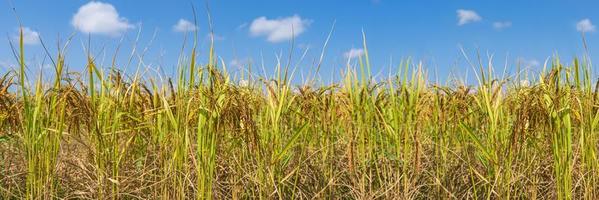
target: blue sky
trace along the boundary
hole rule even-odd
[[[524,1],[520,0],[488,1],[454,0],[445,1],[337,0],[269,0],[253,1],[231,0],[210,0],[208,4],[212,15],[218,56],[234,71],[249,61],[261,72],[260,65],[264,59],[266,72],[271,72],[278,55],[286,63],[290,48],[290,37],[295,36],[295,48],[292,55],[292,64],[298,66],[298,77],[313,70],[331,27],[336,23],[329,45],[326,50],[321,73],[323,79],[339,75],[340,70],[344,69],[348,59],[353,59],[362,53],[362,29],[366,35],[373,73],[385,74],[396,69],[402,59],[410,58],[417,61],[422,61],[432,77],[438,76],[441,81],[451,75],[462,76],[472,73],[460,50],[462,46],[468,55],[473,57],[478,49],[482,54],[494,54],[495,65],[503,67],[506,63],[509,71],[514,71],[517,62],[537,71],[548,57],[556,53],[566,60],[583,53],[581,33],[586,35],[592,58],[597,58],[593,54],[597,36],[594,23],[599,23],[599,2],[590,0],[568,1],[549,0],[545,1]],[[68,51],[67,62],[71,70],[83,70],[85,44],[89,35],[92,39],[92,52],[107,65],[117,45],[123,41],[118,66],[126,71],[134,70],[139,60],[127,65],[128,57],[139,31],[138,53],[148,46],[143,65],[159,68],[168,75],[172,75],[182,48],[185,34],[194,29],[191,4],[196,5],[201,52],[199,57],[205,60],[208,46],[208,23],[205,1],[159,1],[155,0],[137,1],[86,1],[82,0],[56,1],[12,0],[18,15],[29,37],[27,51],[30,68],[39,67],[44,61],[44,53],[36,36],[40,36],[53,52],[56,48],[57,37],[64,41],[70,34],[75,34]],[[7,1],[0,2],[0,30],[7,36],[0,41],[0,64],[4,69],[15,63],[8,43],[17,33],[19,24]],[[306,56],[300,60],[305,50]]]

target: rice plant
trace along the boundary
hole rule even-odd
[[[7,199],[276,199],[594,199],[598,197],[597,125],[599,121],[599,83],[592,80],[592,66],[587,56],[566,63],[557,56],[545,63],[545,71],[525,79],[516,74],[497,74],[492,58],[472,66],[477,72],[477,85],[467,85],[457,79],[445,84],[432,82],[423,63],[405,60],[386,78],[375,80],[372,75],[366,37],[363,38],[364,55],[343,65],[342,80],[329,84],[317,79],[296,85],[295,69],[279,60],[274,67],[274,76],[231,75],[212,44],[206,55],[199,55],[195,45],[188,54],[181,55],[176,77],[150,76],[142,68],[133,74],[124,74],[114,62],[106,66],[97,62],[89,45],[86,49],[87,61],[83,72],[68,71],[65,65],[67,44],[52,57],[54,77],[44,79],[40,73],[27,73],[33,67],[26,62],[27,55],[22,34],[16,46],[19,67],[0,77],[0,198]],[[198,63],[198,56],[206,56],[207,63]],[[522,80],[529,81],[530,85],[520,84]]]

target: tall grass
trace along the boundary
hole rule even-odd
[[[599,121],[598,83],[591,80],[592,65],[586,57],[567,63],[555,58],[546,64],[543,72],[525,80],[533,84],[523,85],[520,75],[498,74],[491,61],[472,66],[477,70],[478,84],[465,86],[458,80],[445,84],[431,82],[423,65],[406,60],[397,66],[397,72],[376,81],[371,74],[370,57],[364,36],[365,55],[344,65],[341,82],[326,85],[316,80],[299,85],[293,85],[295,69],[280,59],[274,67],[274,76],[266,77],[230,75],[224,62],[219,60],[213,45],[206,55],[199,55],[195,44],[187,56],[182,54],[175,79],[147,73],[142,67],[129,77],[118,69],[115,56],[111,65],[103,66],[96,62],[90,47],[86,47],[87,65],[82,74],[66,71],[64,48],[52,59],[56,73],[50,79],[39,76],[31,82],[27,77],[29,69],[22,37],[16,48],[20,66],[0,78],[0,199],[19,199],[89,198],[94,199],[308,199],[463,199],[596,199],[598,194],[597,125]],[[198,63],[198,56],[207,56],[207,63]]]

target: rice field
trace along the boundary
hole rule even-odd
[[[93,53],[88,53],[85,71],[66,71],[64,48],[52,56],[53,78],[28,73],[27,52],[22,38],[12,47],[20,62],[17,68],[0,76],[0,199],[595,199],[599,198],[599,161],[597,156],[599,125],[599,82],[594,81],[590,61],[587,57],[564,61],[555,56],[546,62],[543,72],[529,76],[503,73],[490,62],[479,61],[471,66],[477,73],[478,84],[467,85],[457,80],[444,84],[432,81],[424,67],[416,62],[404,61],[386,78],[373,80],[365,37],[364,44],[365,54],[341,69],[341,82],[327,84],[318,78],[308,78],[299,85],[293,82],[296,69],[282,63],[272,66],[276,72],[270,77],[258,77],[250,74],[230,75],[226,64],[218,59],[212,47],[208,54],[198,55],[195,46],[183,54],[176,77],[147,76],[142,70],[126,75],[114,64],[106,66],[97,64]],[[198,63],[198,56],[204,56],[206,63]]]

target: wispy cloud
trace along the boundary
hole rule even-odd
[[[526,58],[520,57],[516,59],[516,63],[521,67],[526,68],[537,67],[541,65],[540,61],[536,59],[532,58]]]
[[[267,41],[275,43],[285,41],[298,36],[304,32],[310,24],[312,20],[303,19],[298,15],[294,15],[289,17],[274,19],[269,19],[265,17],[261,17],[254,19],[250,25],[249,29],[251,36],[266,36]]]
[[[587,18],[585,19],[583,19],[578,22],[577,21],[576,27],[577,31],[582,32],[593,32],[596,30],[596,26],[592,24],[591,20]]]
[[[211,41],[211,37],[214,37],[214,40],[217,41],[222,41],[226,39],[226,37],[222,35],[216,34],[217,33],[212,34],[208,33],[207,35],[206,33],[205,39],[209,41],[210,39]]]
[[[252,59],[249,57],[245,57],[243,58],[235,58],[229,61],[227,68],[232,69],[243,71],[252,63]]]
[[[312,46],[311,44],[307,43],[301,43],[297,45],[299,46],[298,47],[303,50],[306,50],[311,48]]]
[[[502,30],[508,28],[512,26],[512,22],[508,21],[497,21],[499,22],[494,22],[493,24],[493,28],[495,28],[497,30]]]
[[[460,9],[456,11],[458,19],[458,25],[461,26],[470,23],[477,22],[482,20],[482,17],[477,13],[473,10],[470,10]]]
[[[246,28],[249,24],[246,22],[241,24],[235,29],[237,30],[241,30]]]
[[[40,43],[39,34],[37,31],[35,31],[28,27],[23,27],[23,43],[26,45],[36,45]],[[13,41],[19,41],[20,35],[20,31],[19,29],[15,29],[17,30],[15,34],[12,37]]]
[[[242,60],[238,59],[234,59],[230,61],[229,64],[230,67],[241,68],[243,68],[244,64],[244,62]]]
[[[177,23],[173,26],[173,31],[178,32],[192,32],[197,30],[198,28],[195,24],[187,20],[183,19],[179,19]]]
[[[7,69],[12,68],[16,65],[11,62],[4,60],[0,60],[0,69],[4,68]]]
[[[79,8],[77,13],[72,17],[71,23],[74,28],[84,33],[108,35],[111,36],[119,36],[126,31],[134,27],[132,24],[130,24],[126,18],[121,17],[113,5],[107,3],[92,1],[84,5]]]
[[[352,48],[343,54],[346,59],[353,59],[364,55],[364,49],[360,48]]]

